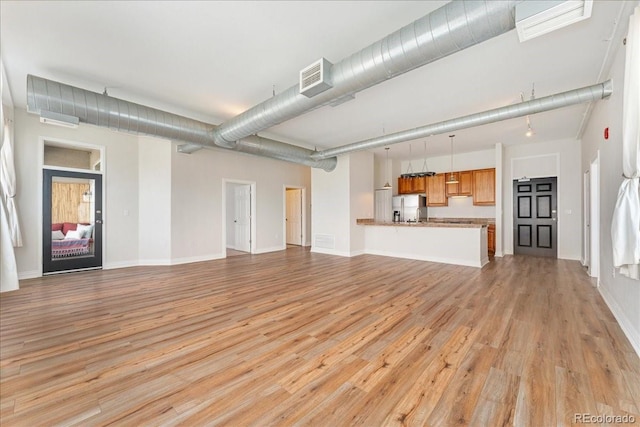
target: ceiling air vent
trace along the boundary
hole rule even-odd
[[[299,93],[310,98],[332,87],[329,74],[332,64],[324,58],[322,58],[300,71],[299,88]]]
[[[520,42],[528,40],[580,21],[590,18],[593,4],[593,0],[581,0],[559,1],[543,0],[545,1],[526,1],[519,3],[516,7],[516,26]]]

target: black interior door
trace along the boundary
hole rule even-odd
[[[514,215],[514,253],[557,258],[557,210],[556,191],[557,177],[532,179],[524,182],[514,181],[513,185],[514,203],[513,209]]]
[[[43,274],[86,269],[102,268],[102,178],[101,174],[44,169],[43,177]]]

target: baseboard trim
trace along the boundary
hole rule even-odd
[[[112,269],[125,268],[138,266],[140,265],[139,261],[123,261],[121,262],[112,262],[104,263],[103,265],[103,269],[108,270]]]
[[[32,271],[19,272],[18,275],[18,279],[20,280],[24,280],[42,277],[42,273],[40,271],[36,270],[32,270]]]
[[[313,245],[310,251],[313,253],[316,253],[330,255],[346,257],[351,257],[351,253],[349,252],[338,251],[331,249],[313,247]]]
[[[279,251],[285,250],[286,248],[286,244],[284,247],[280,246],[276,246],[272,247],[257,249],[252,253],[254,254],[261,254]]]
[[[192,257],[176,258],[172,259],[169,265],[175,265],[192,263],[216,260],[226,258],[226,253],[218,253],[216,254],[212,254]]]
[[[625,335],[629,340],[636,353],[640,358],[640,331],[635,330],[634,326],[624,314],[621,308],[607,289],[603,286],[597,286],[600,294],[616,319],[622,330]]]
[[[143,266],[166,266],[171,265],[171,260],[169,259],[141,259],[138,264],[138,265]]]

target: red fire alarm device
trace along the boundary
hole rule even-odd
[[[609,129],[608,127],[604,129],[604,139],[607,140],[608,140],[609,136]]]

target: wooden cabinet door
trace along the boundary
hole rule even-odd
[[[447,177],[453,175],[458,182],[454,183],[446,184],[446,195],[450,197],[453,196],[472,196],[472,171],[462,171],[460,172],[454,172],[451,174],[446,174]]]
[[[489,169],[473,170],[473,205],[482,206],[495,206],[495,171],[494,167]]]
[[[427,178],[427,206],[448,206],[448,200],[446,194],[445,174],[437,174]]]
[[[490,255],[496,254],[495,253],[495,249],[496,245],[495,244],[495,225],[493,224],[489,224],[488,227],[488,251]]]
[[[473,194],[472,175],[472,171],[463,171],[458,173],[458,195],[465,196],[470,196]]]
[[[425,193],[426,191],[426,177],[416,177],[412,178],[412,193]]]
[[[410,191],[410,183],[408,178],[400,177],[398,179],[398,194],[408,194]]]
[[[457,196],[459,193],[459,182],[457,183],[445,183],[446,191],[446,196],[450,197],[451,196]],[[448,177],[452,176],[456,179],[455,180],[459,181],[459,172],[451,172],[453,173],[448,173],[444,176]]]

